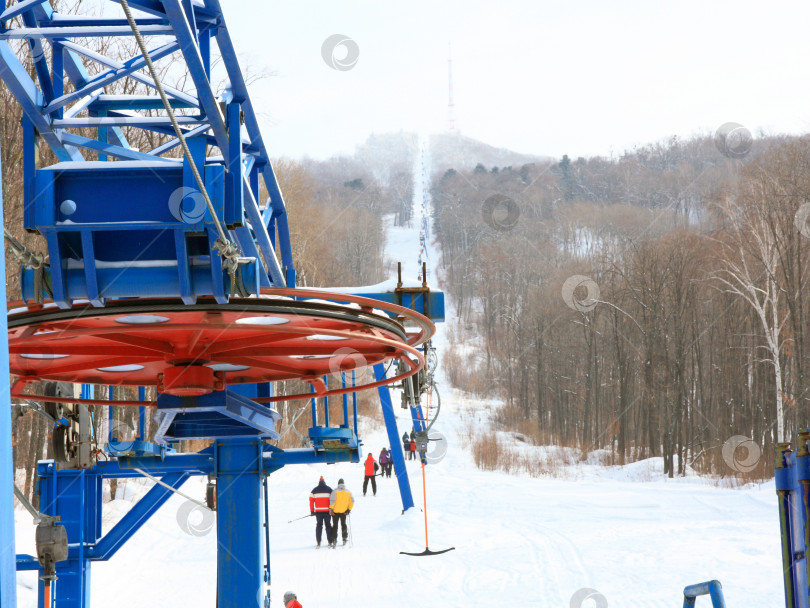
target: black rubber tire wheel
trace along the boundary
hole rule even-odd
[[[75,458],[75,451],[76,445],[72,430],[69,426],[58,426],[53,429],[51,437],[54,460],[58,463],[70,466]]]
[[[53,402],[45,402],[42,404],[45,412],[54,419],[59,420],[64,417],[64,404]],[[60,396],[59,383],[53,381],[44,383],[44,390],[43,394],[49,396]]]

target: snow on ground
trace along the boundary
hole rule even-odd
[[[659,458],[619,467],[600,467],[572,458],[553,479],[480,471],[475,467],[466,438],[471,417],[485,425],[488,406],[452,390],[442,381],[442,413],[435,426],[447,436],[449,445],[445,459],[428,467],[427,490],[431,550],[453,547],[457,550],[435,557],[409,557],[398,553],[424,549],[423,513],[419,507],[403,515],[395,478],[379,480],[377,497],[361,496],[362,464],[293,466],[270,476],[272,606],[281,606],[283,592],[294,589],[305,608],[448,606],[452,607],[569,607],[573,595],[584,586],[599,591],[611,607],[679,607],[684,585],[715,579],[722,581],[728,606],[783,606],[779,527],[774,483],[725,490],[698,478],[666,479]],[[215,531],[196,537],[185,532],[176,520],[185,499],[175,495],[110,562],[92,565],[92,601],[95,606],[213,607],[215,603],[216,550]],[[342,476],[357,500],[352,515],[353,546],[315,550],[314,520],[287,522],[308,513],[308,494],[322,474],[332,486]],[[127,498],[105,505],[105,530],[116,522],[150,486],[149,482],[127,483]],[[413,249],[408,247],[407,228],[389,235],[388,260],[411,258],[409,273],[414,269]],[[33,551],[33,528],[26,512],[17,511],[17,552]],[[34,574],[19,573],[19,607],[36,606]],[[364,437],[366,449],[376,455],[388,443],[382,427]],[[415,461],[406,464],[417,504],[422,505],[421,470]],[[201,499],[204,495],[204,479],[187,481],[182,490]],[[400,436],[410,422],[397,407]],[[435,342],[440,352],[447,346],[441,327]]]
[[[589,466],[584,479],[533,478],[478,471],[456,428],[461,419],[458,410],[464,400],[448,392],[440,422],[450,444],[445,460],[428,467],[430,546],[434,550],[455,546],[456,550],[440,556],[414,558],[398,553],[424,549],[423,513],[417,508],[403,516],[395,479],[379,480],[377,497],[361,495],[362,465],[290,467],[271,476],[271,535],[272,596],[276,607],[287,588],[297,592],[305,608],[373,606],[411,608],[415,605],[466,606],[565,607],[577,590],[586,586],[600,591],[612,606],[679,606],[684,585],[716,578],[723,583],[728,606],[779,606],[782,601],[779,530],[773,483],[738,490],[721,489],[694,479],[667,480],[655,461],[604,469]],[[92,591],[95,606],[214,606],[216,553],[215,532],[197,537],[182,531],[176,517],[185,500],[175,495],[109,563],[93,564]],[[333,485],[342,476],[357,500],[352,515],[354,547],[315,550],[314,521],[287,522],[308,512],[307,497],[321,474]],[[20,607],[35,607],[34,575],[20,573]],[[32,530],[24,512],[18,512],[18,550],[31,550]],[[119,499],[106,506],[105,527],[112,525],[133,503]],[[409,462],[408,469],[417,502],[422,500],[419,463]],[[366,438],[367,449],[376,454],[386,443],[382,429]],[[201,499],[205,480],[194,479],[183,490]],[[641,467],[653,481],[630,481]],[[403,417],[397,423],[403,431],[408,421]]]

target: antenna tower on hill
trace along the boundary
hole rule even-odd
[[[452,65],[452,52],[450,43],[448,43],[448,90],[449,94],[448,107],[448,121],[447,128],[448,132],[457,132],[455,113],[455,108],[453,90]]]

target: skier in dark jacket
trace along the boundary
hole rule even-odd
[[[332,526],[330,514],[330,500],[332,489],[325,482],[323,477],[320,477],[319,484],[312,490],[309,500],[311,515],[316,517],[317,521],[316,526],[316,537],[317,547],[320,547],[322,538],[322,530],[325,524],[326,529],[327,541],[329,543],[332,536]]]
[[[393,460],[391,448],[386,450],[387,456],[387,462],[386,477],[390,479],[393,466]]]
[[[407,432],[406,431],[403,435],[402,439],[403,447],[403,452],[404,450],[406,457],[410,449],[410,440]]]

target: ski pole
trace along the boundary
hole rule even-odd
[[[302,517],[301,517],[288,521],[288,524],[303,519],[313,516],[310,514]]]
[[[353,548],[353,533],[351,519],[351,513],[348,513],[348,525],[349,531],[350,547]]]

